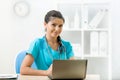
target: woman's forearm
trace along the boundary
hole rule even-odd
[[[47,70],[37,70],[33,69],[30,67],[21,67],[20,74],[23,75],[29,75],[42,76],[48,76],[49,75]]]
[[[76,57],[72,57],[68,60],[74,60],[75,58]]]

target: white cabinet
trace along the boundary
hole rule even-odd
[[[75,55],[78,59],[80,58],[84,59],[82,58],[88,59],[88,65],[87,74],[97,74],[100,76],[101,80],[111,80],[111,31],[110,18],[109,3],[105,2],[98,3],[92,2],[74,2],[74,3],[65,1],[67,2],[62,1],[57,4],[57,9],[61,11],[61,12],[65,18],[65,24],[63,27],[63,32],[61,35],[62,38],[71,42],[73,46],[73,49],[75,53]]]

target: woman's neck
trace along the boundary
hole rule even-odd
[[[57,43],[59,43],[57,41],[57,37],[51,37],[46,35],[47,42],[50,43],[54,43],[52,44]]]
[[[50,45],[52,49],[57,50],[58,50],[59,43],[57,42],[57,38],[54,38],[46,35],[46,39],[48,44]]]

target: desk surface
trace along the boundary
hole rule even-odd
[[[51,80],[46,76],[33,76],[23,75],[19,75],[18,80]],[[100,79],[99,75],[87,75],[85,80],[100,80]]]

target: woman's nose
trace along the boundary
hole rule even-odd
[[[57,25],[55,29],[56,31],[60,30],[60,27],[58,26]]]

